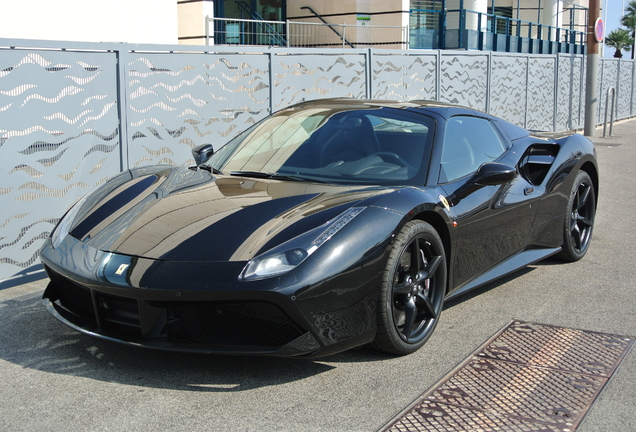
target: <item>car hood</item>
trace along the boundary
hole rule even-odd
[[[145,167],[126,171],[110,181],[86,198],[75,219],[70,234],[92,247],[100,250],[147,258],[171,261],[239,261],[247,260],[311,229],[320,226],[354,205],[366,205],[375,197],[392,192],[390,188],[324,185],[314,183],[267,180],[211,174],[203,170],[193,170],[183,167]]]

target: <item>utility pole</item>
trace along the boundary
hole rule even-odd
[[[598,103],[597,85],[598,81],[599,43],[596,37],[596,22],[600,14],[600,0],[589,0],[588,28],[587,33],[587,62],[586,85],[585,111],[584,132],[585,136],[594,137],[595,131]]]

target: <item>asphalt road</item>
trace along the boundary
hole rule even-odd
[[[38,301],[46,281],[38,281],[0,291],[0,431],[105,431],[169,430],[180,431],[376,431],[513,319],[630,336],[636,336],[635,290],[636,270],[636,188],[632,179],[636,157],[636,119],[615,124],[613,137],[595,139],[601,170],[599,205],[593,242],[585,259],[569,265],[546,260],[447,304],[436,332],[421,351],[405,357],[389,357],[364,348],[317,360],[224,357],[178,354],[136,349],[90,338],[71,330],[50,316]],[[636,431],[636,352],[631,352],[577,431]]]

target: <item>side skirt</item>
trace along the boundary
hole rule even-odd
[[[542,249],[534,249],[522,251],[503,261],[488,271],[459,287],[446,296],[446,300],[459,296],[471,290],[514,272],[526,266],[542,260],[561,251],[561,247],[556,248]]]

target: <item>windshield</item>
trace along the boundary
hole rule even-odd
[[[227,174],[244,175],[270,174],[273,178],[287,176],[296,180],[302,180],[348,184],[375,184],[384,185],[407,184],[424,184],[434,129],[434,121],[425,115],[392,108],[356,108],[311,107],[303,109],[290,109],[281,111],[265,119],[231,141],[210,159],[209,165]]]

